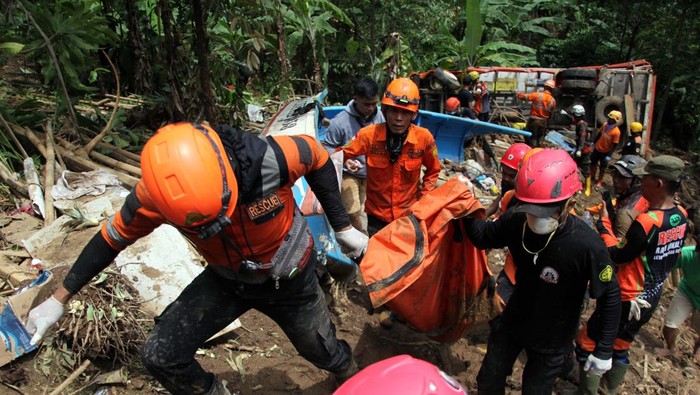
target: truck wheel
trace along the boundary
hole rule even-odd
[[[562,80],[572,79],[579,80],[593,80],[597,79],[597,71],[590,69],[573,68],[571,69],[566,69],[559,72],[558,74]]]
[[[596,121],[600,124],[604,124],[607,120],[607,114],[611,111],[616,110],[625,113],[624,106],[624,100],[622,97],[614,96],[608,96],[601,99],[597,104],[595,110],[596,117]],[[623,117],[624,120],[624,114]]]
[[[561,83],[561,88],[571,90],[593,90],[597,87],[597,82],[593,80],[568,79],[564,79]]]
[[[455,75],[443,69],[438,67],[434,71],[435,78],[446,88],[453,91],[458,89],[462,86],[459,81]]]

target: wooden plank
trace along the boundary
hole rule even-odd
[[[634,96],[630,94],[627,94],[624,96],[625,112],[626,135],[629,136],[631,135],[630,127],[631,123],[636,121],[634,101]]]

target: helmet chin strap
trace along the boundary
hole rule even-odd
[[[221,199],[222,203],[222,207],[217,215],[215,219],[199,227],[198,228],[198,237],[203,240],[210,238],[219,233],[226,227],[231,226],[231,220],[226,214],[232,193],[228,186],[225,167],[220,150],[206,128],[199,124],[193,124],[196,129],[203,133],[212,146],[217,158],[222,176],[222,194]]]

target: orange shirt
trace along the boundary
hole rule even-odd
[[[608,125],[609,124],[603,124],[599,130],[600,136],[597,140],[595,146],[596,150],[602,153],[608,153],[612,149],[614,145],[618,144],[620,140],[621,132],[617,126],[612,127],[610,130],[606,130]]]
[[[342,148],[345,158],[352,158],[362,155],[366,155],[367,165],[367,179],[365,211],[370,214],[386,222],[390,222],[405,215],[411,205],[419,199],[420,195],[434,189],[440,170],[440,164],[434,138],[428,129],[411,124],[400,155],[395,163],[391,163],[388,150],[386,148],[387,132],[386,123],[381,123],[368,126],[360,130],[354,139]],[[420,186],[422,164],[426,167],[421,191]]]
[[[242,203],[237,205],[231,216],[232,224],[223,230],[240,249],[246,258],[260,262],[269,262],[283,241],[291,226],[296,205],[291,188],[293,183],[302,176],[312,171],[320,169],[329,159],[327,152],[316,140],[308,136],[279,136],[273,138],[279,145],[286,160],[288,171],[288,182],[269,194],[261,197],[270,207],[278,208],[282,206],[281,210],[269,219],[259,223],[250,218],[248,205]],[[167,223],[165,217],[161,214],[148,193],[142,180],[139,181],[122,209],[103,226],[101,231],[104,238],[111,247],[117,250],[122,250],[140,238],[149,234],[160,225]],[[237,270],[241,260],[239,253],[236,249],[226,244],[218,235],[202,241],[195,233],[179,228],[182,234],[190,240],[208,263]],[[294,139],[305,139],[307,143],[302,150]],[[271,147],[267,147],[271,158],[275,157]]]
[[[527,95],[521,94],[518,96],[522,99],[532,102],[532,105],[530,113],[530,118],[549,119],[556,106],[556,101],[548,90],[541,92],[534,92]]]

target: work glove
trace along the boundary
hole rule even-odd
[[[648,302],[642,299],[637,298],[631,301],[630,309],[628,319],[630,321],[633,319],[639,322],[641,315],[641,309],[652,307]]]
[[[350,258],[357,258],[362,256],[366,250],[369,238],[363,233],[353,227],[352,228],[342,231],[335,232],[335,237],[340,246],[342,252]]]
[[[518,93],[517,97],[522,100],[524,100],[526,96],[524,93]]]
[[[611,156],[606,156],[604,159],[605,162],[609,162],[611,160]]]
[[[601,359],[596,357],[592,354],[590,354],[587,359],[584,365],[584,371],[589,372],[600,377],[612,368],[612,358],[606,359]]]
[[[34,334],[29,344],[35,345],[41,340],[51,326],[53,326],[62,316],[64,312],[64,304],[63,304],[52,296],[29,312],[26,328],[30,334]]]
[[[581,156],[581,152],[582,151],[578,150],[575,152],[575,156],[578,158],[582,157]]]

